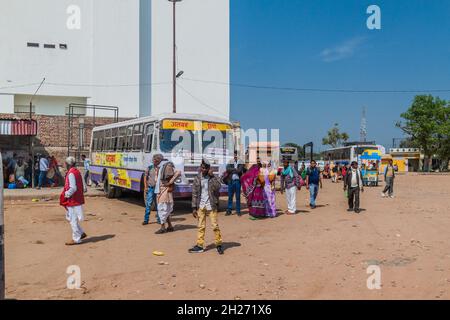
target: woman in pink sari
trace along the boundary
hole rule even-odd
[[[264,192],[264,188],[260,180],[259,181],[260,167],[255,163],[241,178],[241,183],[243,194],[246,198],[250,216],[257,218],[262,218],[266,216],[266,209]]]
[[[264,196],[266,211],[266,216],[272,218],[277,216],[276,208],[275,187],[275,183],[276,171],[273,170],[272,162],[265,162],[262,167],[260,171],[260,181],[261,179],[261,175],[264,180]]]

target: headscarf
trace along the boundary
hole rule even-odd
[[[241,182],[242,188],[243,193],[246,198],[252,193],[255,188],[255,181],[258,177],[260,169],[258,165],[254,164],[241,178]]]
[[[292,178],[294,177],[294,173],[292,168],[289,164],[287,168],[283,168],[282,174],[286,176],[288,176],[288,175]]]

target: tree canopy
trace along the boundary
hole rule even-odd
[[[450,103],[440,99],[439,97],[434,97],[430,95],[420,95],[415,97],[413,103],[407,111],[401,114],[403,121],[399,121],[396,125],[404,131],[408,136],[411,144],[416,145],[421,148],[426,157],[429,159],[434,155],[438,155],[441,160],[447,163],[450,156]]]
[[[335,148],[341,145],[349,139],[349,135],[348,134],[344,132],[340,132],[338,123],[335,123],[333,127],[328,131],[327,136],[322,139],[322,144],[325,145],[329,145],[334,148]]]

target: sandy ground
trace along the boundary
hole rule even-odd
[[[176,233],[156,236],[157,225],[142,226],[143,210],[137,199],[129,198],[114,200],[99,198],[89,198],[85,209],[87,221],[83,224],[90,237],[84,244],[76,247],[65,247],[64,242],[70,238],[70,227],[64,219],[64,212],[55,201],[32,203],[28,201],[6,201],[6,273],[7,297],[15,299],[234,299],[238,297],[242,299],[450,299],[450,176],[398,176],[395,187],[398,195],[395,199],[381,199],[380,194],[381,188],[367,188],[362,197],[362,214],[348,214],[342,186],[326,180],[318,198],[319,207],[313,211],[309,210],[306,190],[302,188],[297,197],[299,214],[292,216],[282,215],[275,219],[251,221],[247,215],[226,217],[221,212],[219,222],[222,230],[226,249],[225,255],[219,256],[214,248],[202,254],[188,254],[187,249],[196,242],[196,222],[190,213],[189,203],[177,203],[175,217]],[[66,289],[66,268],[71,265],[78,265],[81,269],[82,287],[79,291]],[[367,285],[367,266],[374,263],[380,266],[382,286],[380,290],[368,290]],[[277,194],[278,208],[286,209],[284,196]],[[166,252],[164,257],[152,256],[154,250]],[[207,241],[211,243],[213,238],[212,230],[207,229]]]

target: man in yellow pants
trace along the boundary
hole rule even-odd
[[[216,177],[211,169],[210,164],[204,159],[201,166],[201,173],[194,179],[192,193],[192,200],[193,214],[195,218],[198,218],[198,229],[197,244],[188,251],[191,253],[200,253],[204,252],[206,221],[206,217],[209,215],[215,236],[215,243],[218,253],[222,255],[224,251],[222,247],[222,239],[220,230],[217,219],[218,213],[219,191],[220,193],[221,184],[220,180]]]

